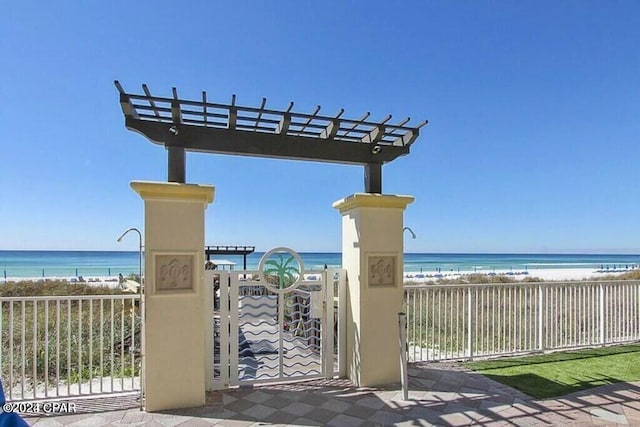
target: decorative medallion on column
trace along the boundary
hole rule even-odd
[[[369,255],[368,258],[367,268],[368,272],[368,287],[396,287],[395,278],[397,256],[393,255]]]
[[[155,270],[156,284],[155,289],[156,293],[192,292],[194,289],[194,272],[195,256],[182,254],[159,254],[155,256]]]

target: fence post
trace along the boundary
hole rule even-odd
[[[537,288],[538,290],[538,308],[537,325],[537,329],[538,341],[537,346],[540,351],[544,351],[544,338],[543,334],[544,330],[544,315],[545,311],[544,302],[544,285],[538,284]]]
[[[599,317],[600,340],[600,344],[605,344],[605,340],[606,336],[605,329],[606,325],[605,320],[605,288],[603,283],[599,283],[599,313],[600,319]]]
[[[214,321],[215,315],[215,288],[214,284],[215,280],[212,270],[205,270],[204,275],[204,282],[205,284],[203,293],[204,297],[205,315],[204,319],[205,325],[205,345],[206,351],[205,355],[206,367],[206,371],[205,386],[207,391],[215,389],[215,341],[214,337],[215,329]],[[143,295],[141,298],[141,304],[144,297]]]
[[[338,295],[338,362],[339,370],[338,375],[342,377],[346,376],[347,371],[346,367],[347,357],[347,296],[347,272],[345,269],[341,269],[339,274]]]
[[[473,358],[473,340],[474,336],[472,326],[472,312],[473,304],[472,306],[473,301],[472,294],[473,288],[468,287],[468,292],[467,303],[468,301],[467,308],[467,320],[468,340],[467,344],[468,348],[468,356],[470,360]]]
[[[408,400],[408,383],[407,360],[408,355],[407,336],[407,326],[406,313],[402,312],[398,313],[399,335],[400,357],[401,384],[403,392],[403,397],[405,401]]]

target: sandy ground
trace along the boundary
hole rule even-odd
[[[625,272],[634,271],[630,268],[616,271],[602,272],[597,270],[585,268],[581,269],[577,268],[571,268],[567,269],[536,269],[524,271],[496,270],[494,275],[505,275],[517,280],[522,280],[526,278],[537,278],[549,281],[570,281],[590,279],[597,279],[624,273]],[[441,279],[455,279],[474,274],[493,275],[493,272],[483,272],[462,271],[458,272],[443,272],[439,274],[433,273],[404,273],[404,282],[409,282],[427,283]]]

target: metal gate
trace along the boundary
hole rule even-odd
[[[344,270],[330,269],[305,271],[301,256],[288,248],[276,248],[266,253],[262,258],[257,270],[229,271],[206,271],[207,285],[213,287],[213,339],[208,350],[212,352],[208,360],[209,367],[207,389],[218,389],[252,383],[278,382],[341,376],[344,369],[343,346],[344,334],[342,330],[345,323],[343,306],[346,274]]]

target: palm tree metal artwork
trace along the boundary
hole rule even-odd
[[[278,260],[270,259],[265,261],[264,275],[274,276],[278,278],[278,288],[283,289],[291,285],[296,282],[300,274],[299,268],[298,268],[292,264],[295,259],[295,257],[291,255],[287,258],[282,254],[278,254]]]

